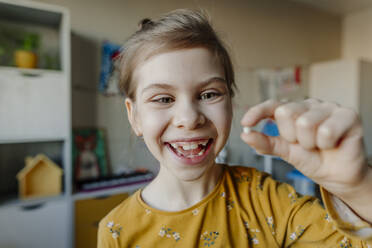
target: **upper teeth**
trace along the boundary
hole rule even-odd
[[[208,143],[208,139],[207,141],[195,142],[183,142],[175,143],[171,143],[171,146],[175,148],[176,150],[178,147],[182,147],[183,150],[190,150],[198,148],[199,144],[203,145],[204,146]]]

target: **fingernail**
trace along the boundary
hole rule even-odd
[[[247,134],[251,132],[251,128],[249,127],[243,127],[243,131],[246,135]]]

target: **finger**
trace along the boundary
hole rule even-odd
[[[295,121],[297,118],[299,116],[309,109],[308,108],[306,104],[302,103],[291,102],[291,103],[284,104],[276,108],[274,115],[275,115],[275,120],[278,126],[279,132],[282,137],[289,142],[295,143],[297,141],[296,134]]]
[[[309,107],[314,106],[316,106],[322,103],[323,102],[319,99],[315,98],[306,98],[308,99],[304,100],[304,103],[308,105]]]
[[[288,158],[288,151],[289,151],[287,142],[279,136],[275,137],[269,136],[267,136],[259,132],[253,131],[252,130],[249,134],[243,133],[241,135],[241,139],[246,143],[256,150],[258,153],[263,154],[268,154],[272,155],[279,156],[285,159]]]
[[[265,135],[259,132],[251,131],[249,134],[243,133],[241,135],[242,140],[256,150],[257,153],[262,154],[268,154],[281,157],[284,160],[293,165],[305,175],[313,175],[318,169],[320,164],[320,160],[316,153],[311,150],[307,150],[303,148],[298,144],[289,143],[286,140],[279,136],[274,137]],[[308,161],[310,159],[314,162],[312,166],[308,166],[304,161]]]
[[[350,109],[344,108],[336,108],[332,113],[329,118],[324,121],[318,128],[316,138],[316,145],[321,149],[330,149],[336,147],[343,136],[353,127],[355,122],[358,121],[358,116],[356,112]]]
[[[319,107],[314,107],[297,118],[295,125],[296,135],[298,142],[303,148],[310,150],[316,148],[316,132],[319,125],[331,115],[331,109],[323,108]]]
[[[274,116],[274,112],[277,106],[281,105],[278,101],[272,100],[268,100],[264,102],[257,105],[256,105],[248,110],[243,117],[241,121],[241,125],[244,126],[254,126],[260,121],[263,119],[267,118],[271,118]]]

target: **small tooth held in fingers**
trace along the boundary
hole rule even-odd
[[[243,127],[243,131],[246,135],[247,134],[251,132],[251,128],[249,127]]]

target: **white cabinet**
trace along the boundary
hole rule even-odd
[[[52,71],[47,65],[39,64],[39,69],[21,69],[12,67],[8,64],[0,64],[0,231],[0,247],[22,248],[27,247],[41,248],[46,247],[71,248],[73,243],[71,172],[71,122],[70,49],[70,30],[69,11],[62,7],[26,0],[0,0],[0,28],[5,27],[16,33],[23,31],[39,34],[41,50],[38,58],[43,59],[43,53],[52,49],[58,64]],[[34,156],[40,153],[44,153],[56,162],[63,170],[63,190],[60,196],[29,200],[19,200],[16,175],[24,166],[24,160],[26,156]]]
[[[350,59],[345,59],[341,60],[338,60],[313,64],[310,68],[309,96],[317,98],[340,103],[341,105],[352,108],[359,113],[362,119],[366,147],[368,156],[372,156],[372,63],[364,60]]]
[[[46,247],[61,248],[65,248],[70,247],[67,227],[69,229],[69,209],[67,201],[62,199],[60,200],[50,201],[42,203],[38,203],[29,205],[6,207],[0,208],[0,247],[17,247],[40,248]]]
[[[1,140],[29,139],[45,139],[58,138],[63,139],[68,137],[70,130],[67,116],[69,116],[69,104],[65,98],[69,95],[66,75],[61,72],[37,71],[32,76],[28,75],[17,69],[9,68],[0,68],[0,114],[1,118],[0,125],[0,134]]]

